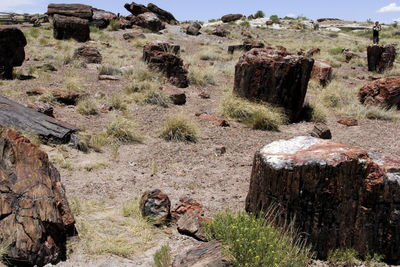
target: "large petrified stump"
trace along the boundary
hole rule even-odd
[[[188,87],[187,71],[183,65],[183,60],[174,54],[178,54],[180,47],[176,45],[164,42],[158,41],[154,41],[145,45],[143,49],[143,59],[148,63],[150,67],[159,69],[161,71],[169,78],[170,83],[178,87],[183,88]]]
[[[396,107],[400,110],[400,76],[396,76],[394,77],[382,78],[368,83],[361,88],[358,94],[359,101],[363,104],[384,106],[388,108],[392,107]]]
[[[300,115],[307,89],[308,84],[313,66],[314,60],[310,58],[302,56],[288,54],[286,51],[269,48],[257,48],[251,50],[242,56],[236,65],[235,70],[234,93],[239,96],[253,100],[260,100],[285,108],[289,113],[291,119],[296,120]]]
[[[43,152],[36,146],[32,144],[24,137],[12,130],[4,129],[0,133],[0,243],[10,244],[5,254],[5,260],[13,266],[43,266],[49,263],[55,263],[66,258],[66,244],[67,238],[76,234],[74,218],[69,207],[64,188],[60,180],[60,175],[54,166],[49,162],[47,154]]]
[[[21,66],[25,58],[25,53],[24,48],[27,44],[26,39],[22,31],[16,28],[12,27],[13,28],[0,28],[0,75],[7,79],[11,79],[12,77],[13,67],[17,66]]]
[[[287,141],[283,140],[274,142],[266,146],[255,154],[249,190],[246,200],[246,211],[256,213],[267,210],[272,203],[278,203],[282,209],[285,218],[296,218],[296,225],[309,239],[316,250],[319,258],[326,258],[328,251],[339,247],[343,248],[352,247],[363,257],[375,253],[383,255],[388,263],[395,264],[400,264],[400,161],[396,161],[386,157],[370,156],[365,150],[311,137],[297,137]]]
[[[371,71],[375,71],[379,73],[383,73],[385,70],[390,69],[394,66],[393,65],[395,58],[396,54],[396,50],[394,46],[390,44],[388,44],[384,46],[373,44],[374,45],[369,45],[367,49],[368,65],[368,70]]]
[[[83,19],[76,17],[67,16],[56,14],[53,17],[53,32],[54,38],[60,40],[73,38],[80,42],[87,42],[90,38],[90,33],[89,22],[87,19]]]

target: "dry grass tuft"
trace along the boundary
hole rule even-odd
[[[98,112],[99,107],[98,103],[94,98],[88,97],[89,98],[85,98],[79,101],[78,102],[76,106],[76,110],[79,114],[84,115],[96,115]]]
[[[166,122],[164,126],[159,135],[159,136],[168,141],[196,142],[198,138],[199,133],[199,129],[194,120],[187,115],[183,113],[176,113],[178,114],[173,114],[167,117]]]
[[[109,123],[106,127],[106,132],[108,137],[112,139],[117,143],[123,143],[121,144],[130,143],[140,143],[143,141],[143,137],[141,135],[138,130],[138,125],[134,122],[128,119],[121,116],[119,116]]]

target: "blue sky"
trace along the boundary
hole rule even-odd
[[[241,13],[245,15],[253,14],[258,10],[264,11],[266,15],[276,14],[281,17],[288,15],[302,15],[314,19],[325,17],[334,17],[349,20],[365,21],[369,18],[373,20],[378,20],[382,22],[390,23],[394,20],[400,18],[400,0],[374,0],[338,0],[334,1],[322,0],[249,0],[185,0],[154,0],[152,1],[138,1],[138,3],[146,4],[152,2],[161,7],[173,13],[178,20],[197,20],[206,21],[213,18],[219,18],[223,15],[229,13]],[[81,3],[90,5],[117,13],[128,15],[128,12],[122,6],[128,1],[124,0],[55,0],[51,1],[45,0],[0,0],[0,11],[12,11],[20,13],[44,13],[47,9],[48,3]]]

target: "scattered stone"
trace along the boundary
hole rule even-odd
[[[95,8],[92,8],[93,15],[89,25],[97,27],[101,29],[105,29],[109,24],[111,20],[117,19],[117,15],[111,12]]]
[[[31,108],[37,111],[38,112],[54,118],[54,111],[53,107],[48,104],[41,102],[34,102],[29,104],[28,103],[27,107]]]
[[[272,26],[274,24],[272,20],[266,20],[265,25],[268,26]]]
[[[324,139],[331,139],[332,137],[331,131],[325,123],[318,123],[316,124],[315,124],[313,129],[311,133],[309,134],[313,137]]]
[[[221,25],[220,25],[218,26],[213,30],[212,34],[220,37],[225,37],[231,33]]]
[[[183,60],[177,56],[166,51],[169,51],[178,53],[180,48],[179,46],[170,43],[158,41],[154,41],[145,45],[143,49],[143,59],[148,63],[150,67],[156,68],[165,73],[168,78],[170,83],[180,88],[188,87],[188,83],[187,72],[183,65]]]
[[[339,120],[338,119],[337,123],[350,127],[351,126],[357,126],[358,124],[358,123],[357,119],[353,118],[343,118]]]
[[[0,28],[0,76],[2,76],[6,79],[12,79],[13,67],[17,66],[21,66],[25,58],[25,53],[24,48],[27,44],[26,39],[22,31],[14,27],[8,28]]]
[[[228,52],[232,54],[233,54],[235,50],[240,50],[249,51],[254,48],[264,48],[265,46],[264,42],[260,41],[261,40],[256,40],[249,38],[247,39],[245,39],[242,45],[234,45],[228,46]]]
[[[90,39],[90,35],[89,22],[88,20],[75,17],[66,16],[55,14],[53,17],[53,32],[54,38],[59,40],[68,39],[72,38],[80,42],[85,42]]]
[[[207,241],[202,225],[205,221],[205,217],[197,215],[193,213],[186,213],[182,216],[181,216],[177,222],[177,229],[179,233],[193,237],[198,240],[203,241]]]
[[[314,62],[312,58],[301,56],[291,55],[284,51],[270,48],[253,49],[242,56],[236,65],[235,70],[234,93],[239,96],[252,100],[261,100],[285,108],[289,113],[291,119],[295,120],[300,116],[307,90],[308,82],[310,78]]]
[[[195,115],[200,118],[206,120],[213,122],[214,122],[220,127],[228,127],[230,126],[228,122],[225,120],[218,119],[216,116],[211,115],[204,113],[196,113]]]
[[[44,94],[48,92],[49,91],[45,88],[38,88],[34,89],[31,89],[26,91],[26,94],[29,96],[35,96]]]
[[[203,99],[209,99],[210,97],[211,96],[207,93],[203,91],[204,92],[199,93],[199,95],[198,96]]]
[[[388,44],[383,46],[374,44],[375,45],[369,45],[367,49],[368,65],[368,70],[371,71],[375,71],[379,73],[383,73],[384,71],[392,68],[395,58],[396,54],[396,50],[394,46],[395,45]]]
[[[199,216],[204,216],[204,210],[202,209],[202,205],[196,201],[190,198],[186,197],[180,197],[179,202],[175,208],[171,210],[171,215],[173,220],[177,220],[181,217],[186,213],[195,214]]]
[[[217,154],[220,155],[222,155],[226,153],[226,146],[218,146],[217,148],[216,146],[216,150],[215,148]]]
[[[185,92],[175,87],[175,88],[166,84],[161,87],[163,91],[168,93],[169,95],[169,97],[173,103],[173,104],[178,105],[184,105],[186,102],[186,97]]]
[[[154,32],[157,32],[163,29],[165,29],[165,25],[157,16],[157,15],[151,12],[147,12],[132,18],[131,23],[134,25],[140,26],[141,27],[146,28]]]
[[[10,247],[6,250],[5,255],[7,262],[13,266],[27,265],[32,266],[36,265],[43,266],[49,263],[55,264],[61,260],[66,260],[66,243],[68,238],[77,235],[74,218],[69,207],[64,188],[60,179],[60,175],[48,158],[47,154],[43,152],[24,137],[12,130],[5,129],[0,132],[0,148],[3,152],[0,157],[0,171],[1,175],[0,198],[0,241],[10,241]]]
[[[170,209],[171,204],[167,195],[162,192],[158,189],[151,191],[146,191],[143,195],[141,199],[141,209],[143,217],[149,217],[154,220],[154,224],[159,225],[164,223],[171,218]]]
[[[254,38],[252,34],[246,31],[243,31],[242,30],[241,35],[247,38],[252,39]]]
[[[368,79],[371,81],[377,80],[382,78],[378,76],[374,76],[370,75],[369,77],[368,75]]]
[[[320,52],[320,48],[316,47],[314,48],[313,48],[308,51],[307,50],[306,56],[309,57],[313,56],[315,54],[319,54]]]
[[[297,137],[292,139],[276,141],[266,146],[255,154],[249,190],[246,200],[246,211],[257,214],[262,210],[265,212],[271,204],[277,204],[282,208],[281,212],[288,219],[295,218],[295,227],[305,234],[315,250],[319,259],[326,259],[328,251],[340,248],[354,248],[362,258],[375,253],[384,256],[385,261],[395,264],[400,264],[400,219],[399,215],[400,173],[400,162],[386,157],[370,156],[365,150],[311,137]]]
[[[129,20],[122,17],[119,17],[118,20],[120,24],[120,29],[131,29],[133,26],[132,22]]]
[[[75,105],[77,101],[83,98],[83,97],[87,95],[82,93],[77,92],[67,91],[65,90],[55,89],[51,91],[51,92],[53,96],[58,102],[68,105]]]
[[[86,63],[93,63],[100,64],[102,61],[102,56],[100,53],[97,48],[88,46],[84,46],[77,48],[74,53],[74,58],[79,58],[84,59]]]
[[[48,7],[47,15],[50,16],[60,15],[72,17],[75,17],[87,20],[91,20],[93,16],[92,6],[81,4],[49,4]]]
[[[350,50],[345,48],[343,49],[342,50],[342,54],[345,55],[346,59],[345,58],[346,63],[348,63],[355,57],[360,57],[360,55],[354,52],[348,51]]]
[[[131,32],[129,33],[125,33],[124,32],[123,37],[125,40],[136,39],[144,39],[146,38],[144,34],[142,33]]]
[[[191,22],[189,26],[187,27],[186,32],[189,35],[194,35],[196,36],[200,34],[200,30],[202,26],[197,22]]]
[[[190,249],[186,252],[182,254],[175,257],[171,267],[186,267],[190,266],[195,267],[205,266],[212,267],[233,267],[234,265],[231,261],[224,256],[224,252],[222,246],[218,241],[213,240],[202,244],[196,247]]]
[[[400,109],[400,76],[382,78],[368,83],[361,88],[358,94],[358,99],[362,104],[373,105],[384,106],[388,108],[395,107]]]
[[[311,79],[313,79],[319,82],[322,86],[326,86],[331,79],[332,75],[332,65],[330,62],[323,60],[315,60],[314,63],[313,69],[311,75]]]
[[[99,75],[98,77],[99,81],[119,81],[120,79],[119,77],[111,75]]]
[[[222,22],[224,22],[224,23],[236,21],[242,18],[244,16],[241,14],[228,14],[221,17]]]

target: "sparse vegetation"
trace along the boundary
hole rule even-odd
[[[259,10],[254,14],[254,18],[257,18],[255,19],[260,18],[264,18],[265,17],[265,13],[263,11]]]
[[[125,143],[140,143],[143,141],[143,137],[140,134],[137,128],[138,128],[137,124],[134,122],[128,119],[121,116],[119,116],[109,123],[106,127],[106,132],[108,136],[108,137],[112,138],[115,142],[124,144]]]
[[[215,214],[212,221],[204,226],[209,239],[215,238],[223,243],[228,251],[229,256],[233,259],[235,266],[252,266],[256,267],[271,266],[302,266],[307,266],[312,256],[311,248],[305,245],[305,241],[299,238],[292,224],[288,224],[278,227],[275,221],[277,217],[276,210],[271,208],[269,213],[260,215],[259,217],[243,212],[234,213],[227,211]]]
[[[198,138],[199,133],[198,126],[194,122],[188,115],[181,113],[169,115],[167,119],[164,126],[160,133],[160,137],[168,141],[177,141],[192,142],[196,142]]]
[[[280,20],[278,16],[276,15],[272,15],[271,14],[270,19],[273,23],[278,24],[280,23]]]
[[[118,20],[114,19],[110,21],[110,23],[107,28],[108,31],[116,31],[120,29],[121,28],[120,23]]]
[[[76,106],[76,110],[79,114],[84,115],[95,115],[98,113],[99,107],[97,102],[94,98],[88,97],[78,101],[78,102]]]
[[[154,261],[154,266],[157,267],[169,267],[171,263],[172,258],[171,255],[170,248],[168,245],[164,245],[158,250],[157,250],[153,257]]]

